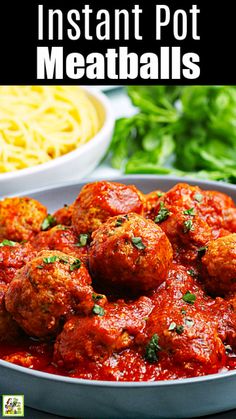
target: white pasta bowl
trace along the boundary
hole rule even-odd
[[[50,186],[59,182],[66,182],[80,179],[84,177],[94,170],[104,155],[107,149],[111,139],[114,126],[114,117],[109,99],[102,93],[86,87],[86,91],[89,95],[91,100],[96,103],[96,107],[103,124],[97,134],[86,143],[82,145],[75,150],[68,153],[49,162],[20,170],[0,174],[0,197],[11,194],[17,194],[24,190],[30,190],[47,186]]]

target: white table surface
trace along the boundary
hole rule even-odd
[[[131,104],[128,98],[125,93],[125,90],[121,88],[122,89],[116,89],[109,91],[105,91],[111,100],[114,111],[116,117],[129,116],[135,113],[135,108]],[[109,167],[103,164],[94,171],[89,177],[94,179],[99,178],[107,178],[112,177],[119,176],[120,172]],[[62,416],[51,415],[51,414],[40,412],[29,408],[25,408],[25,418],[32,419],[61,419]],[[209,416],[205,417],[205,419],[236,419],[236,410],[228,412]],[[80,419],[87,419],[85,418],[77,418]]]

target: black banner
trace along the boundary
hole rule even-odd
[[[0,75],[0,84],[164,84],[236,84],[236,77],[234,51],[235,28],[233,3],[228,0],[218,3],[204,0],[188,1],[181,0],[171,1],[132,1],[114,0],[107,6],[106,2],[90,0],[84,1],[46,1],[45,0],[0,4],[0,52],[1,56]]]

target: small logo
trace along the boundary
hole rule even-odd
[[[2,395],[2,416],[5,417],[24,417],[24,395]]]

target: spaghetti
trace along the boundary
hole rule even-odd
[[[65,154],[74,150],[91,139],[100,129],[102,123],[98,108],[86,92],[78,87],[72,86],[0,86],[0,172],[8,172],[25,168],[48,162]]]

